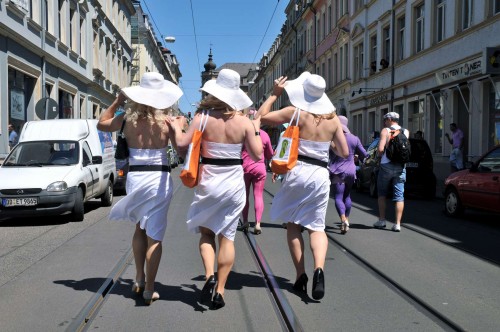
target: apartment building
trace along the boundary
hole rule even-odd
[[[468,161],[472,161],[492,146],[500,143],[500,80],[497,76],[500,72],[500,2],[492,0],[482,1],[465,0],[365,1],[352,1],[350,18],[351,28],[350,39],[351,61],[350,65],[352,96],[349,102],[349,114],[366,143],[367,133],[382,128],[382,116],[390,110],[400,113],[400,124],[412,132],[422,131],[434,155],[435,171],[439,178],[449,172],[448,162],[451,146],[445,137],[451,123],[456,123],[465,135],[465,155]]]
[[[102,110],[109,106],[122,87],[140,83],[138,79],[145,71],[156,71],[162,73],[166,79],[176,83],[181,75],[175,55],[163,46],[156,36],[140,6],[140,1],[123,0],[0,0],[0,77],[6,78],[0,82],[0,158],[9,153],[8,134],[8,123],[13,124],[18,134],[26,121],[56,118],[98,118]]]
[[[379,131],[383,126],[382,118],[386,112],[395,111],[400,114],[401,124],[413,133],[421,129],[433,153],[436,173],[440,179],[449,172],[448,159],[451,149],[445,137],[450,123],[456,123],[464,131],[466,139],[465,155],[472,161],[492,146],[500,142],[500,1],[496,0],[352,0],[290,0],[286,10],[287,19],[279,36],[280,44],[274,55],[280,57],[279,69],[268,66],[274,62],[269,53],[262,58],[259,72],[255,81],[255,86],[263,87],[265,94],[271,92],[267,77],[275,78],[281,72],[293,79],[305,70],[322,75],[327,83],[327,94],[337,108],[337,113],[349,116],[351,129],[367,144],[373,131]],[[287,103],[283,96],[279,106]]]

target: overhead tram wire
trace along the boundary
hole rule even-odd
[[[198,47],[196,29],[195,27],[194,14],[192,0],[190,0],[190,4],[192,20],[193,29],[195,40],[196,53],[197,57],[198,65],[198,69],[201,70]]]
[[[279,4],[279,0],[278,0],[276,4],[275,8],[271,17],[268,24],[264,34],[258,48],[256,53],[252,61],[252,63],[255,63],[255,61],[259,53],[261,47],[266,36],[270,26],[275,14]]]

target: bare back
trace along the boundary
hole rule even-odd
[[[143,118],[137,120],[136,126],[132,121],[127,121],[124,130],[128,145],[130,148],[143,149],[159,149],[167,147],[169,143],[169,128],[165,121],[160,121],[152,123],[147,119],[141,119]]]
[[[221,143],[236,144],[243,143],[245,139],[245,125],[248,125],[244,116],[237,114],[232,117],[225,115],[220,111],[211,111],[203,136],[203,139],[214,142]]]

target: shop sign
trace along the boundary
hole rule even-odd
[[[500,48],[496,47],[490,47],[486,48],[484,53],[486,72],[488,74],[500,74]]]
[[[385,102],[388,100],[388,95],[386,94],[384,94],[370,99],[369,102],[370,106],[371,106]]]
[[[441,71],[436,72],[436,79],[439,85],[449,83],[460,80],[479,74],[483,73],[484,67],[482,56],[469,61],[453,66]]]

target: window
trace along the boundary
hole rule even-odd
[[[361,0],[355,0],[354,5],[354,12],[358,11],[359,10],[363,7],[363,2],[365,1]]]
[[[397,59],[400,61],[404,59],[404,54],[405,34],[405,17],[403,16],[397,19],[397,32],[398,30],[397,39]]]
[[[331,88],[333,86],[332,79],[332,69],[331,58],[328,58],[327,61],[327,73],[326,77],[327,83],[327,89]]]
[[[389,60],[391,56],[391,44],[390,27],[388,26],[384,28],[383,27],[382,34],[383,39],[382,52],[382,57],[380,61],[380,70],[382,70],[388,67],[389,65]]]
[[[493,13],[496,14],[500,13],[500,0],[493,0]]]
[[[461,0],[461,16],[462,30],[464,30],[468,28],[472,25],[473,7],[473,0]]]
[[[331,24],[333,23],[332,20],[332,9],[331,5],[328,5],[328,32],[329,34],[332,30],[333,25]]]
[[[424,6],[423,4],[418,6],[414,8],[415,14],[415,37],[414,35],[415,41],[414,45],[415,49],[415,53],[417,53],[423,50],[424,48]]]
[[[339,81],[339,74],[338,59],[338,55],[336,52],[334,55],[334,70],[334,84],[337,84]]]
[[[375,35],[370,37],[370,50],[371,48],[370,57],[370,71],[371,73],[375,73],[377,70],[377,36]]]
[[[444,39],[445,35],[445,0],[436,0],[436,5],[435,14],[436,18],[435,27],[435,42],[438,43],[442,41]]]
[[[66,11],[66,4],[64,0],[59,0],[58,7],[58,37],[61,42],[65,44],[66,44],[67,41],[66,30],[65,22],[67,22],[65,9]]]
[[[354,71],[353,75],[354,80],[358,80],[362,78],[363,76],[363,43],[360,43],[354,47]]]

